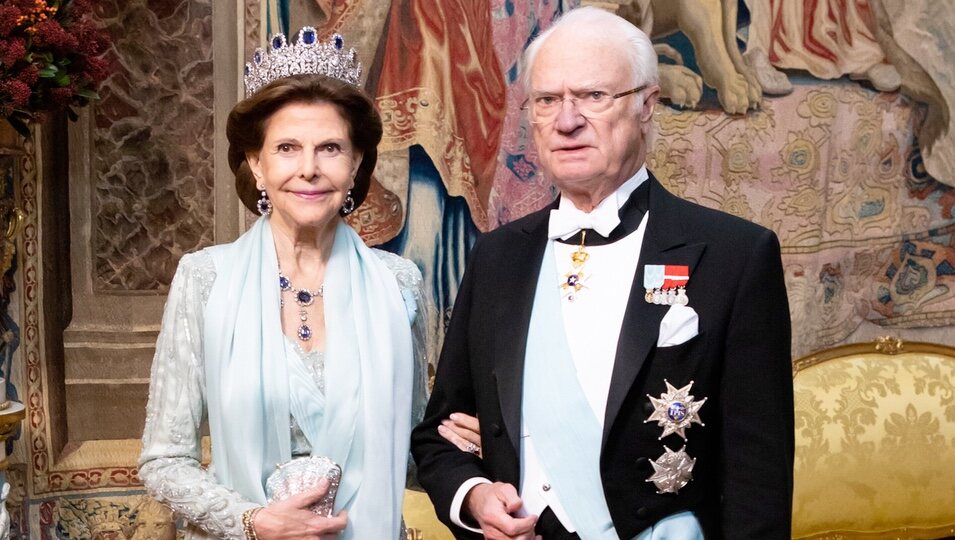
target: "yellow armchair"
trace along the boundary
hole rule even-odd
[[[955,348],[921,343],[905,343],[888,337],[874,343],[839,346],[799,359],[794,364],[794,387],[796,442],[794,473],[793,538],[804,539],[884,538],[889,539],[940,538],[955,536]]]
[[[433,506],[426,493],[406,488],[403,506],[403,515],[408,532],[408,540],[453,540],[453,534],[438,520]]]

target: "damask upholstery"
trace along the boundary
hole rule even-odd
[[[796,360],[794,364],[794,388],[796,443],[794,472],[793,537],[801,539],[882,538],[940,538],[955,536],[955,348],[883,338],[874,343],[841,346]]]
[[[425,492],[410,489],[406,489],[403,510],[403,515],[408,532],[408,540],[453,540],[452,533],[437,519],[433,505]]]

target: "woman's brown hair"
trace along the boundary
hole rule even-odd
[[[382,125],[380,117],[371,100],[356,86],[324,75],[302,74],[282,78],[272,82],[237,104],[230,113],[227,122],[226,133],[229,143],[228,158],[230,167],[235,175],[236,191],[242,203],[254,213],[258,213],[257,204],[260,195],[251,170],[246,160],[246,153],[260,151],[264,142],[266,122],[277,111],[288,104],[321,102],[333,104],[349,127],[349,137],[352,144],[364,156],[357,171],[352,195],[356,209],[364,201],[369,189],[371,176],[377,161],[377,148],[382,136]]]

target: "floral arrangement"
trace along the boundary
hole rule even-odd
[[[41,121],[46,114],[65,110],[71,121],[78,119],[74,107],[86,106],[90,100],[99,98],[94,89],[108,76],[108,63],[101,55],[108,49],[109,41],[107,34],[98,28],[90,16],[92,6],[90,0],[3,0],[0,4],[0,117],[4,118],[21,134],[28,136],[27,125],[32,121]]]

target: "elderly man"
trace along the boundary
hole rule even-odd
[[[658,93],[656,60],[649,38],[623,19],[592,7],[571,11],[530,45],[525,53],[526,109],[545,175],[561,190],[555,205],[486,234],[475,245],[453,312],[425,420],[412,435],[419,476],[441,518],[459,537],[589,539],[789,538],[792,483],[793,427],[789,315],[778,242],[773,232],[737,218],[691,204],[668,193],[643,165]],[[456,411],[479,417],[481,450],[466,454],[437,431],[443,420]]]

